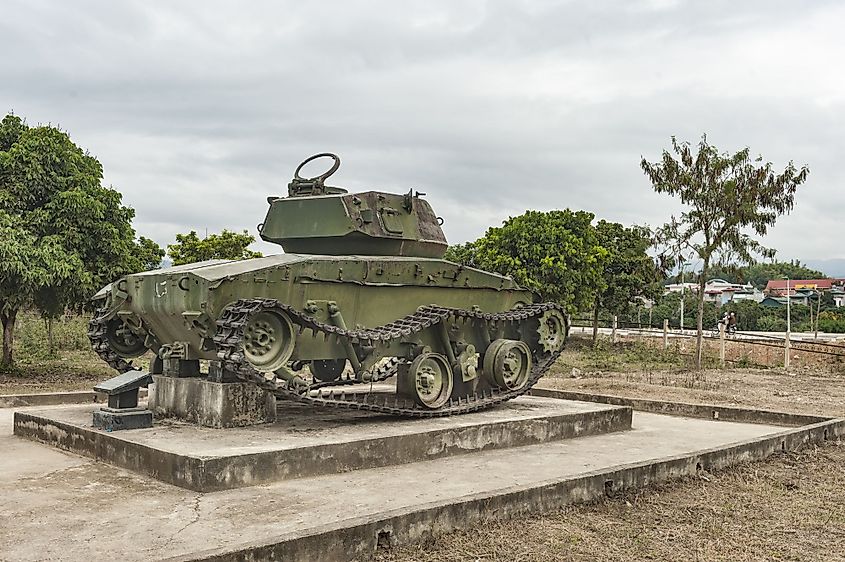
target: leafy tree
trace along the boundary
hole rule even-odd
[[[133,271],[148,271],[160,268],[162,260],[165,256],[165,250],[160,247],[157,243],[145,237],[141,236],[138,241],[133,251],[134,264],[138,265],[132,268]]]
[[[31,302],[34,297],[45,289],[59,282],[68,276],[72,276],[80,264],[68,262],[68,256],[56,238],[46,238],[39,241],[21,225],[20,220],[0,209],[0,320],[3,330],[2,358],[0,358],[0,367],[10,367],[13,363],[13,346],[15,325],[18,311]]]
[[[828,277],[825,274],[819,271],[811,269],[803,265],[797,260],[789,262],[774,261],[766,263],[755,263],[745,268],[744,274],[748,282],[761,289],[764,288],[769,280],[777,279],[781,279],[786,276],[792,279],[824,279]]]
[[[819,329],[824,332],[831,333],[845,333],[845,313],[829,311],[822,311],[819,316]]]
[[[544,300],[558,301],[572,311],[589,309],[598,291],[603,290],[602,270],[608,252],[599,244],[595,229],[591,223],[594,217],[591,213],[566,209],[546,212],[528,211],[521,216],[510,218],[500,227],[491,227],[482,238],[470,243],[450,248],[446,259],[511,276],[520,285],[536,292]]]
[[[672,292],[658,298],[651,310],[654,327],[660,328],[664,319],[669,320],[670,327],[680,327],[681,307],[680,308],[681,294],[677,292]],[[715,302],[705,302],[703,314],[703,325],[708,327],[715,326],[723,311],[718,308]],[[684,305],[686,310],[692,310],[697,304],[697,298],[694,293],[686,292],[684,296]],[[695,321],[688,313],[684,318],[684,329],[693,329]]]
[[[450,245],[447,250],[444,259],[454,262],[472,266],[475,255],[475,242],[466,242],[468,243],[454,245]]]
[[[597,292],[593,308],[593,341],[597,340],[599,316],[601,311],[605,311],[618,315],[626,314],[634,301],[645,299],[656,299],[662,292],[662,287],[659,282],[662,276],[654,261],[646,252],[652,244],[650,229],[643,227],[635,226],[627,228],[620,224],[600,220],[595,227],[599,245],[605,249],[608,254],[602,269],[602,289]]]
[[[705,281],[712,279],[722,279],[731,283],[738,283],[742,284],[746,283],[745,276],[746,268],[734,263],[717,263],[711,266]]]
[[[200,239],[194,230],[186,234],[176,234],[176,244],[168,245],[167,252],[171,258],[174,265],[179,265],[215,259],[240,260],[261,257],[262,253],[249,250],[248,246],[254,242],[255,238],[246,231],[239,233],[224,229],[220,234],[213,234],[204,238]]]
[[[652,164],[643,157],[641,167],[652,183],[656,192],[680,198],[681,203],[687,207],[678,218],[674,217],[660,230],[660,237],[680,256],[683,250],[692,249],[703,262],[699,281],[696,365],[701,368],[703,331],[704,289],[713,255],[733,255],[751,264],[754,253],[769,257],[774,254],[747,233],[748,229],[758,236],[764,236],[780,215],[787,213],[793,208],[795,191],[806,179],[809,171],[806,166],[798,170],[791,161],[781,173],[776,173],[771,162],[763,163],[762,158],[752,159],[747,147],[733,154],[719,152],[717,148],[707,143],[706,135],[701,138],[696,152],[688,142],[679,142],[672,136],[672,149],[677,158],[668,151],[663,151],[661,161]]]
[[[96,289],[132,270],[134,265],[132,257],[137,248],[131,223],[135,211],[121,205],[121,194],[102,185],[102,167],[97,160],[74,144],[65,132],[50,126],[29,127],[18,116],[8,115],[0,123],[0,209],[8,217],[6,229],[15,229],[15,238],[3,238],[0,245],[8,245],[6,250],[17,256],[19,265],[32,269],[30,280],[22,284],[13,298],[5,298],[8,337],[11,341],[16,313],[24,304],[33,303],[46,319],[54,318],[69,308],[80,308]]]

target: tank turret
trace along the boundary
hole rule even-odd
[[[397,256],[438,258],[443,256],[447,248],[447,242],[441,228],[442,220],[436,216],[428,202],[421,198],[424,194],[411,190],[403,195],[374,191],[351,194],[342,188],[325,185],[325,181],[339,168],[340,160],[335,154],[324,153],[313,156],[300,164],[288,186],[288,197],[269,197],[270,208],[263,223],[259,225],[260,236],[265,241],[281,245],[285,252],[303,254]],[[331,157],[334,161],[332,167],[321,175],[310,178],[301,178],[300,173],[304,165],[320,157]]]

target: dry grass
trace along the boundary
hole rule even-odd
[[[845,416],[845,374],[835,365],[827,367],[798,367],[787,372],[782,369],[729,368],[725,369],[709,368],[702,371],[691,371],[687,357],[671,351],[657,350],[635,342],[626,342],[613,347],[606,343],[594,350],[583,340],[574,339],[571,347],[563,354],[555,371],[543,379],[540,386],[601,394],[612,394],[632,397],[731,405],[825,415]]]
[[[763,560],[788,560],[821,561],[845,560],[845,444],[835,443],[823,447],[778,455],[765,462],[738,466],[710,475],[682,480],[590,504],[571,506],[543,516],[494,523],[430,540],[423,544],[378,552],[375,559],[380,562],[513,560],[518,561],[578,560],[708,560],[742,561]]]
[[[0,395],[11,394],[22,394],[82,390],[91,390],[94,385],[118,374],[90,350],[59,350],[55,358],[19,359],[13,371],[0,372]],[[143,357],[132,362],[143,368],[148,365],[149,357]]]
[[[0,394],[19,394],[82,390],[90,390],[97,383],[117,374],[91,350],[87,335],[88,315],[69,315],[54,321],[55,354],[51,355],[48,350],[46,324],[33,311],[23,311],[18,317],[14,350],[15,362],[14,368],[0,371]],[[132,361],[142,368],[149,364],[148,356]]]
[[[15,371],[0,372],[0,394],[20,394],[77,390],[90,390],[94,384],[115,375],[115,371],[111,369],[91,351],[59,351],[57,357],[50,359],[17,360]]]
[[[793,453],[779,454],[763,462],[736,466],[723,471],[638,490],[590,504],[570,506],[553,513],[509,521],[501,521],[435,538],[421,544],[376,553],[378,562],[515,560],[520,561],[576,560],[701,560],[750,561],[765,560],[828,561],[845,560],[845,444],[838,442]],[[803,370],[786,373],[781,370],[741,369],[690,371],[687,357],[670,351],[664,353],[630,342],[614,347],[605,344],[596,349],[577,339],[562,357],[556,372],[544,379],[542,386],[634,397],[736,405],[801,412],[845,416],[845,377],[837,370]]]

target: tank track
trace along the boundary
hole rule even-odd
[[[110,318],[108,308],[98,308],[95,312],[94,316],[89,323],[87,334],[93,350],[97,353],[100,358],[110,366],[119,372],[122,373],[137,369],[131,363],[123,358],[114,351],[110,345],[107,338],[107,325]]]
[[[332,388],[325,392],[323,388],[356,384],[367,385],[395,375],[401,360],[393,359],[362,378],[299,386],[293,385],[271,374],[258,372],[247,362],[241,350],[243,331],[249,316],[264,309],[276,309],[284,311],[301,333],[309,329],[315,337],[335,338],[342,343],[373,345],[391,342],[422,331],[441,322],[452,320],[480,320],[490,323],[517,323],[541,316],[546,311],[556,309],[565,315],[563,308],[555,303],[533,304],[498,313],[490,313],[429,305],[420,307],[414,313],[379,327],[346,330],[324,323],[274,299],[241,299],[226,307],[217,323],[217,330],[214,339],[222,365],[243,380],[252,382],[280,398],[320,407],[356,410],[399,416],[422,418],[440,417],[480,411],[527,393],[551,367],[563,349],[549,353],[534,349],[532,370],[526,384],[518,390],[495,389],[450,400],[449,404],[436,410],[422,408],[411,399],[398,396],[374,395],[370,393],[338,393]]]

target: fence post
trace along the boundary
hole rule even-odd
[[[612,343],[617,343],[617,331],[618,319],[617,315],[613,315],[612,326]]]
[[[663,326],[663,346],[664,350],[668,349],[668,333],[669,321],[668,319],[664,319]]]
[[[784,343],[785,352],[784,359],[784,369],[789,369],[790,367],[791,345],[790,340],[790,331],[786,331],[786,337]]]
[[[720,365],[723,369],[725,367],[726,357],[725,351],[726,353],[725,333],[726,329],[725,323],[719,323],[720,349]]]

